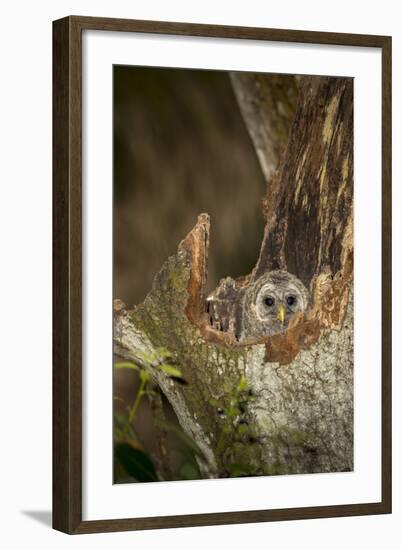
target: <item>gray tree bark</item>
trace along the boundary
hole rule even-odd
[[[264,204],[266,226],[259,259],[252,273],[236,281],[225,279],[206,302],[207,259],[210,231],[209,215],[201,214],[195,227],[179,245],[177,253],[165,262],[144,302],[130,310],[116,306],[114,329],[115,353],[140,364],[144,352],[156,358],[162,349],[168,349],[189,384],[180,386],[154,365],[147,367],[174,409],[181,426],[198,444],[207,459],[202,465],[204,476],[265,475],[353,470],[353,303],[352,299],[353,259],[353,167],[352,148],[353,124],[352,79],[315,77],[301,79],[299,95],[286,146],[277,172],[272,167],[279,155],[270,150],[267,128],[273,128],[270,106],[264,103],[265,92],[257,106],[251,100],[260,96],[260,89],[268,89],[270,77],[259,75],[255,81],[235,74],[233,84],[247,125],[265,174],[269,179]],[[254,341],[238,342],[235,336],[235,308],[239,293],[266,271],[279,268],[287,270],[299,277],[310,290],[313,302],[307,312],[297,317],[286,332]],[[226,321],[216,324],[215,318]]]
[[[266,75],[259,73],[231,72],[230,77],[237,100],[244,120],[253,143],[263,172],[267,182],[273,176],[287,142],[290,128],[297,104],[298,98],[298,87],[296,77],[289,75]]]

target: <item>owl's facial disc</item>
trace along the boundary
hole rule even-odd
[[[261,276],[246,288],[242,305],[242,331],[241,338],[269,336],[286,331],[294,316],[307,310],[309,303],[309,292],[301,280],[294,275],[283,270],[274,270]]]
[[[277,326],[277,332],[286,328],[292,316],[298,311],[303,311],[306,305],[301,294],[297,288],[289,283],[281,287],[275,284],[269,282],[262,287],[259,292],[255,302],[255,307],[256,315],[261,322],[267,323],[272,326]]]

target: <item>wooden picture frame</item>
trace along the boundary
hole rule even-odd
[[[71,16],[53,22],[53,528],[71,534],[194,526],[231,524],[391,513],[391,37],[259,28],[238,27]],[[82,99],[81,77],[82,69],[82,34],[83,30],[123,31],[129,33],[153,33],[157,34],[273,41],[306,44],[354,46],[381,49],[382,69],[382,364],[382,448],[382,495],[380,501],[368,503],[183,515],[82,521],[82,186],[82,159],[81,155]]]

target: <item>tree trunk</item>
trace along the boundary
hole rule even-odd
[[[201,214],[195,227],[179,245],[177,253],[165,262],[144,302],[129,312],[120,306],[115,308],[115,350],[118,355],[141,363],[144,353],[154,358],[151,374],[170,402],[182,427],[198,444],[207,459],[202,466],[205,476],[263,475],[353,470],[353,303],[352,299],[353,259],[352,209],[353,205],[353,79],[313,77],[300,79],[298,104],[279,168],[268,183],[264,204],[266,220],[264,237],[258,261],[252,273],[238,280],[224,279],[210,296],[206,297],[207,259],[210,229],[208,214]],[[293,321],[286,332],[256,339],[238,340],[237,315],[243,293],[260,276],[273,269],[284,269],[297,276],[311,291],[311,306]],[[261,83],[272,77],[259,75],[255,81],[234,75],[232,80],[247,125],[266,176],[271,175],[272,156],[262,129],[271,126],[270,110],[258,107],[259,117],[249,110],[250,100],[260,92]],[[157,356],[168,349],[188,384],[180,386],[158,368]]]
[[[289,75],[270,75],[266,77],[263,73],[231,72],[230,77],[237,100],[243,117],[254,145],[262,170],[267,181],[271,178],[277,167],[281,156],[287,143],[290,128],[297,104],[298,98],[298,88],[296,77]]]

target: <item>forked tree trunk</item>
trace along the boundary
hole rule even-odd
[[[200,446],[207,459],[203,469],[205,475],[217,476],[344,471],[353,469],[353,303],[352,299],[353,259],[353,87],[351,79],[314,77],[300,79],[297,107],[279,167],[268,183],[264,204],[266,221],[264,237],[258,261],[252,273],[237,281],[223,280],[206,304],[207,258],[210,228],[207,214],[201,214],[194,228],[179,246],[177,253],[165,262],[144,302],[130,311],[118,307],[115,311],[115,350],[118,355],[141,363],[144,352],[156,356],[161,348],[169,349],[188,384],[182,387],[164,374],[157,366],[151,367],[152,375],[172,405],[182,427]],[[312,298],[309,310],[291,323],[286,332],[257,340],[238,341],[235,332],[235,312],[239,293],[266,271],[278,268],[286,270],[300,278],[310,290]],[[267,138],[263,150],[263,128],[271,127],[270,109],[251,110],[252,98],[260,97],[261,82],[267,85],[269,77],[259,76],[256,81],[235,75],[232,80],[243,114],[266,176],[273,161]]]

